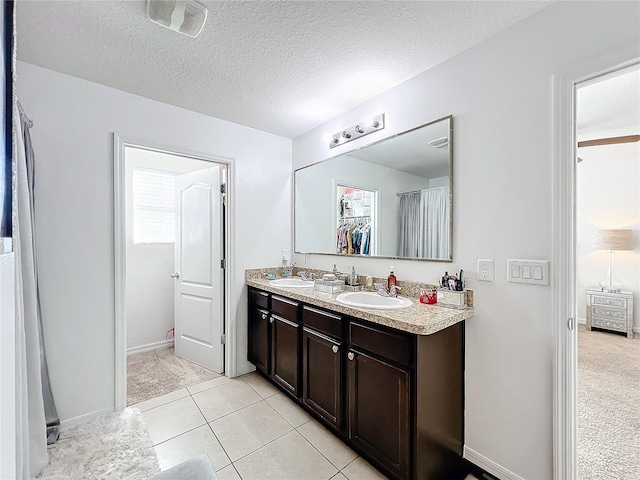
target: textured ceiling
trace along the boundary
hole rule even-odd
[[[578,141],[629,135],[640,135],[640,65],[630,70],[610,75],[602,79],[597,80],[577,89],[576,100],[577,110],[576,135]],[[584,151],[593,151],[594,147],[581,148],[581,157]]]
[[[18,58],[30,63],[160,101],[291,138],[299,135],[499,32],[550,4],[546,1],[447,1],[386,1],[288,1],[206,1],[210,16],[202,33],[194,39],[153,24],[147,19],[145,1],[17,1]]]

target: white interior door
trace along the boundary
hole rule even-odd
[[[223,182],[220,166],[209,169],[190,173],[176,177],[176,219],[174,291],[175,307],[175,355],[220,373],[224,371],[223,331],[224,327],[223,306],[224,271],[220,264],[223,258],[222,197],[220,186]]]

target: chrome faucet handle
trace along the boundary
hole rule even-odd
[[[308,279],[307,275],[305,271],[301,271],[303,272],[300,272],[296,275],[302,278],[302,280],[307,281]]]
[[[390,290],[389,295],[391,297],[397,297],[397,290],[401,290],[401,287],[395,286],[397,285],[392,285]]]
[[[315,280],[315,273],[311,272],[307,277],[308,279],[312,281]]]
[[[388,296],[389,293],[384,285],[380,283],[374,283],[374,287],[379,295],[386,296]]]

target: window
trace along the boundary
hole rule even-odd
[[[174,243],[175,239],[175,173],[171,172],[135,167],[133,180],[134,204],[134,243],[138,244],[145,243]]]

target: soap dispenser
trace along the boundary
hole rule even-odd
[[[390,273],[387,280],[388,280],[388,284],[387,285],[388,291],[391,291],[391,287],[397,285],[397,280],[393,270],[394,268],[392,265],[390,268]]]

